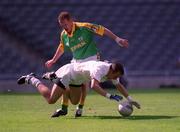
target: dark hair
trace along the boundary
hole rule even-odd
[[[69,20],[71,19],[71,14],[70,16],[69,12],[64,12],[66,11],[62,12],[61,12],[58,17],[58,21],[62,21],[66,19]]]
[[[112,63],[110,68],[111,68],[113,72],[120,72],[122,76],[123,74],[124,76],[124,68],[122,64],[118,63]]]

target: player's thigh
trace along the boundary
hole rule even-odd
[[[83,91],[88,91],[90,87],[90,82],[89,82],[82,84],[82,87],[81,87]]]
[[[77,87],[70,86],[69,96],[71,101],[71,103],[77,105],[75,104],[79,103],[79,101],[81,97],[81,93],[82,91],[81,86]]]
[[[54,84],[52,89],[51,92],[50,99],[52,103],[53,101],[53,103],[57,101],[62,95],[63,91],[63,89],[58,86],[55,84]]]

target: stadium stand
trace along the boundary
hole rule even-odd
[[[21,46],[18,45],[21,43],[21,42],[13,37],[10,36],[1,30],[0,31],[0,41],[1,45],[0,52],[0,59],[2,63],[1,62],[0,68],[1,78],[5,76],[9,76],[9,78],[13,78],[16,75],[21,74],[28,73],[32,71],[38,71],[42,72],[42,69],[44,68],[40,68],[41,63],[38,63],[42,61],[41,60],[40,58],[35,57],[33,53],[31,53]],[[37,60],[39,61],[34,61]]]
[[[118,60],[124,63],[129,74],[152,75],[163,75],[168,73],[168,75],[180,75],[180,71],[176,67],[176,61],[180,54],[180,43],[179,32],[180,22],[179,24],[180,16],[180,12],[179,8],[180,4],[179,0],[120,0],[122,1],[114,0],[106,2],[102,0],[97,0],[92,3],[90,0],[85,0],[79,3],[73,0],[61,1],[63,0],[44,0],[40,1],[32,0],[31,1],[17,0],[12,1],[8,0],[1,0],[0,5],[0,27],[7,30],[3,30],[4,33],[16,38],[14,43],[16,43],[29,51],[28,53],[25,52],[21,53],[17,47],[10,45],[8,39],[3,39],[2,31],[0,40],[1,42],[0,57],[0,61],[5,63],[0,66],[1,75],[6,75],[10,73],[16,73],[17,70],[21,73],[31,71],[41,72],[44,70],[42,64],[48,59],[52,57],[59,43],[59,37],[61,30],[58,25],[57,18],[59,12],[65,10],[71,12],[77,21],[91,22],[103,25],[115,32],[120,36],[128,39],[130,43],[129,50],[121,48],[114,42],[106,38],[101,39],[100,37],[96,37],[101,54],[103,59],[108,60]],[[71,54],[67,53],[59,61],[56,67],[60,66],[69,62],[71,58]],[[31,57],[27,54],[30,53],[39,59],[41,63],[34,61],[32,63],[28,61]],[[17,40],[24,41],[20,44]],[[17,64],[12,65],[12,60]],[[24,68],[24,64],[29,65]],[[8,51],[10,54],[6,55]]]

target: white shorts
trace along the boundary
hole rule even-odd
[[[91,56],[87,58],[83,59],[77,60],[73,58],[71,61],[71,63],[80,63],[94,60],[95,61],[99,61],[100,59],[101,58],[97,55],[93,55],[95,56]],[[86,82],[85,84],[88,89],[89,87],[89,82]],[[75,82],[74,84],[76,84]]]
[[[82,85],[85,81],[86,83],[86,80],[83,76],[79,75],[81,76],[76,76],[76,74],[74,74],[74,65],[78,65],[78,63],[69,63],[71,64],[67,64],[59,68],[55,73],[58,78],[60,78],[61,84],[62,82],[65,87],[69,87],[69,85]]]
[[[74,59],[72,59],[70,64],[67,64],[61,67],[55,72],[58,78],[61,78],[61,82],[66,86],[64,87],[68,87],[70,85],[68,84],[76,85],[80,85],[83,83],[80,81],[81,79],[79,81],[75,82],[72,81],[70,76],[71,72],[71,69],[72,71],[74,64],[72,63],[80,63],[89,61],[94,60],[94,61],[98,61],[97,55],[93,55],[95,56],[91,56],[85,59],[78,60]]]
[[[63,66],[58,69],[55,73],[57,77],[61,79],[61,81],[65,87],[68,87],[69,86],[70,78],[70,74],[73,64],[67,64]]]

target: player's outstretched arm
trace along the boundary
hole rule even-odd
[[[48,60],[45,64],[45,65],[47,68],[51,68],[53,64],[57,61],[64,52],[63,47],[62,49],[62,44],[60,43],[52,59]]]
[[[129,44],[127,39],[125,39],[121,38],[116,35],[111,31],[109,29],[105,28],[104,33],[105,35],[109,37],[115,41],[122,47],[128,48]]]
[[[91,82],[91,88],[92,88],[99,94],[105,97],[106,97],[111,100],[119,101],[123,99],[122,96],[117,95],[113,95],[107,92],[100,87],[99,83],[100,82],[95,79],[92,79]]]
[[[127,91],[122,84],[118,83],[116,86],[116,87],[121,94],[125,97],[126,97],[129,102],[137,108],[140,109],[141,108],[139,103],[138,102],[133,100],[131,96],[130,97]]]

